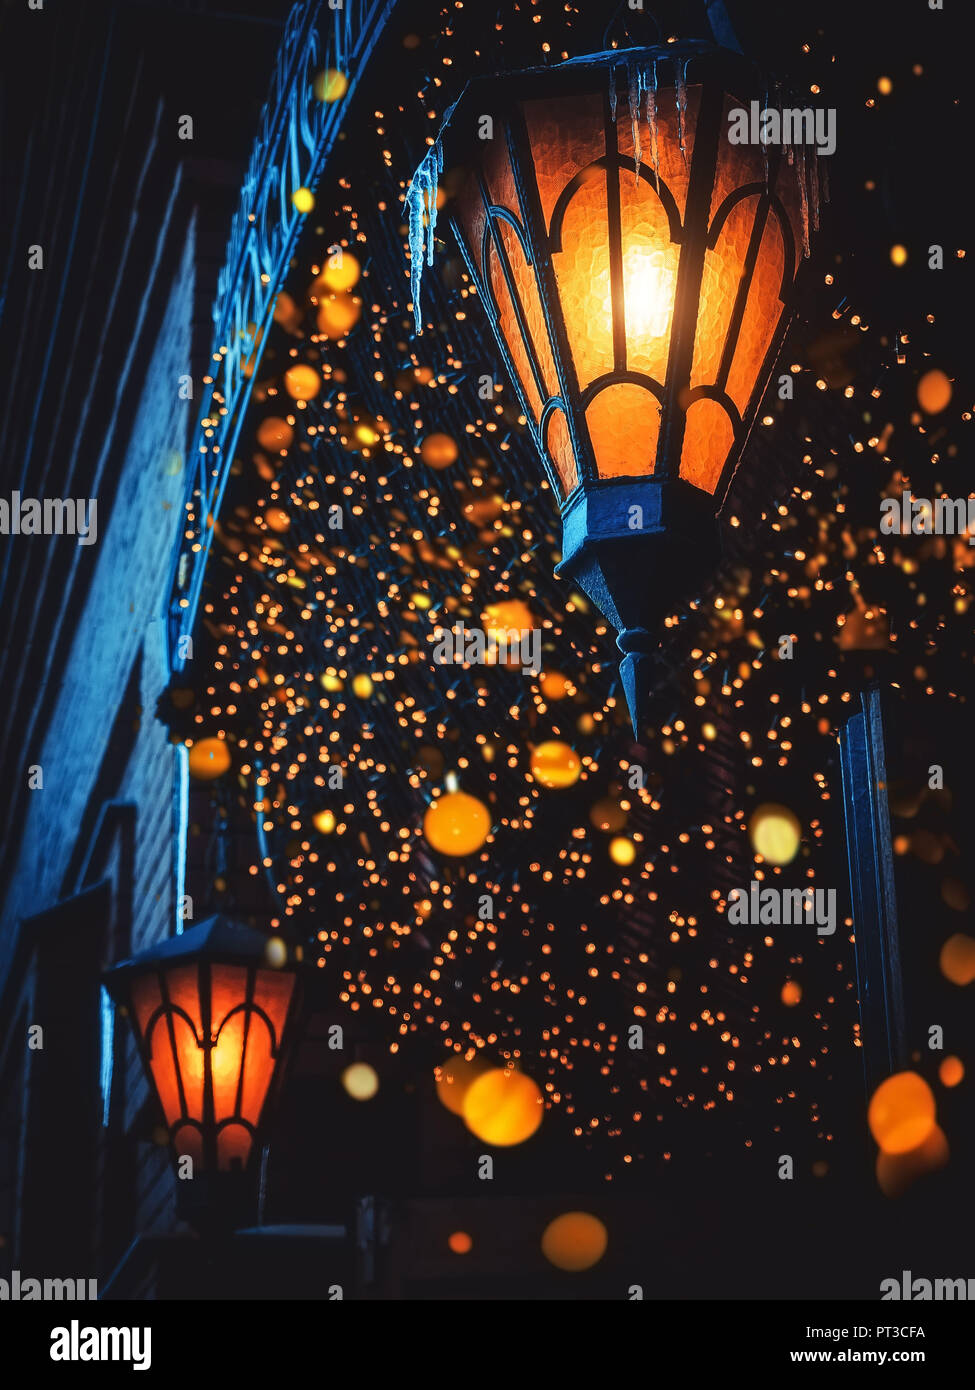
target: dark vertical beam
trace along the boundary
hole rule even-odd
[[[868,1097],[882,1079],[906,1065],[906,1044],[900,951],[889,814],[882,701],[879,687],[871,686],[861,693],[861,711],[849,719],[840,733],[843,797],[855,937],[865,1083]]]

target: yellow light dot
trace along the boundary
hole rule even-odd
[[[274,969],[281,969],[287,962],[287,946],[283,939],[277,936],[272,936],[265,941],[264,955],[267,965]]]
[[[609,853],[612,860],[618,865],[627,866],[633,863],[636,857],[636,848],[632,841],[625,837],[616,837],[610,842]]]
[[[377,1094],[379,1087],[379,1076],[372,1066],[366,1063],[358,1062],[350,1065],[343,1072],[341,1078],[342,1084],[348,1095],[357,1101],[365,1101],[371,1099]]]
[[[329,834],[334,831],[336,824],[336,819],[332,811],[327,808],[316,813],[313,818],[313,824],[316,830],[322,834]]]
[[[364,673],[360,673],[354,677],[352,685],[353,692],[357,698],[366,699],[372,695],[374,687],[373,682],[370,676]]]
[[[334,102],[344,96],[348,88],[348,78],[339,69],[330,68],[318,73],[314,79],[313,86],[314,94],[319,101]]]
[[[453,791],[442,795],[428,807],[424,817],[423,833],[431,847],[440,853],[458,857],[473,853],[483,845],[491,828],[491,818],[487,807],[475,797],[461,791]]]
[[[294,192],[292,196],[293,205],[300,214],[307,214],[312,211],[315,205],[315,200],[311,190],[305,187],[301,187]]]
[[[896,244],[890,248],[890,257],[892,264],[898,267],[905,265],[908,259],[908,253],[907,248],[900,244]]]
[[[794,859],[799,849],[801,836],[801,828],[798,819],[787,807],[774,803],[765,803],[756,808],[750,819],[748,829],[753,849],[767,862],[774,865],[786,865]]]
[[[890,78],[886,76],[881,76],[877,82],[877,89],[881,94],[886,95],[892,91],[893,84]]]
[[[540,683],[540,690],[546,700],[555,701],[564,698],[568,693],[570,684],[567,678],[559,672],[548,672],[542,675]]]

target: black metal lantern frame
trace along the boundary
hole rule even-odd
[[[657,643],[649,632],[664,607],[714,566],[719,550],[717,519],[791,318],[798,257],[793,223],[777,191],[783,149],[765,146],[765,179],[736,187],[711,214],[726,98],[766,101],[765,85],[754,66],[741,56],[701,40],[676,44],[609,52],[508,76],[472,80],[447,116],[440,138],[445,166],[468,163],[479,112],[492,111],[495,139],[503,138],[518,200],[518,212],[493,200],[482,171],[476,173],[483,227],[477,256],[460,211],[452,207],[450,219],[472,281],[484,306],[563,517],[563,559],[557,570],[580,584],[617,629],[624,686],[636,728],[649,678],[648,661]],[[654,90],[671,93],[682,83],[701,87],[683,219],[674,194],[647,156],[638,171],[665,210],[672,245],[679,255],[664,379],[634,369],[627,356],[620,180],[624,172],[637,176],[636,159],[620,150],[616,111],[632,111],[633,82],[640,70],[671,76]],[[589,179],[605,179],[613,344],[613,370],[580,387],[552,259],[562,248],[563,218],[574,194]],[[603,92],[604,153],[566,181],[547,226],[521,101],[592,94]],[[759,199],[715,380],[691,388],[690,381],[706,256],[738,202],[756,195]],[[654,458],[634,473],[600,478],[585,408],[605,387],[625,383],[641,386],[659,402],[660,429]],[[777,218],[784,248],[779,317],[745,407],[740,410],[726,390],[766,224]],[[704,396],[719,403],[731,423],[734,442],[711,494],[679,476],[687,409]],[[510,228],[535,275],[558,392],[548,391],[541,357],[504,243],[503,224]],[[489,256],[496,256],[510,299],[540,411],[534,409],[500,324],[500,310],[488,274]],[[563,411],[578,475],[567,488],[546,443],[550,418],[557,409]]]

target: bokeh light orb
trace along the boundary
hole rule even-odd
[[[543,674],[540,681],[540,692],[547,701],[556,701],[564,698],[570,693],[571,684],[567,677],[560,672],[552,671]]]
[[[348,89],[348,77],[337,68],[328,68],[316,74],[313,83],[314,94],[318,100],[331,103],[341,99]]]
[[[468,1060],[458,1053],[444,1062],[438,1070],[436,1081],[437,1098],[452,1113],[462,1117],[464,1100],[469,1088],[477,1078],[490,1069],[488,1061],[478,1056]]]
[[[287,962],[287,946],[284,940],[279,936],[270,936],[266,940],[264,948],[264,958],[267,965],[274,969],[281,969]]]
[[[196,779],[205,781],[217,779],[228,770],[231,764],[231,756],[226,740],[214,737],[197,740],[189,749],[188,761],[190,774]]]
[[[939,1079],[945,1087],[950,1088],[958,1085],[964,1079],[965,1069],[961,1060],[956,1056],[948,1056],[942,1060],[939,1066]]]
[[[798,982],[789,980],[784,983],[781,992],[781,1000],[784,1005],[791,1007],[795,1006],[800,1003],[802,996],[802,989]]]
[[[876,1178],[881,1191],[889,1198],[899,1197],[917,1180],[946,1166],[950,1157],[950,1150],[946,1136],[939,1126],[935,1125],[922,1143],[909,1151],[893,1154],[882,1151],[878,1153],[876,1163]]]
[[[317,317],[317,326],[320,333],[330,339],[341,339],[355,326],[361,316],[362,308],[361,300],[350,294],[345,292],[330,295],[319,303]]]
[[[461,791],[447,792],[429,805],[424,817],[423,834],[433,849],[442,854],[459,857],[474,853],[482,847],[491,829],[491,818],[487,807],[479,799]]]
[[[462,1255],[469,1253],[473,1245],[472,1237],[466,1232],[462,1231],[457,1231],[450,1234],[448,1241],[448,1247],[453,1253]]]
[[[284,375],[284,384],[289,395],[295,400],[309,401],[315,398],[321,389],[322,379],[320,375],[312,366],[302,363],[297,363],[287,369]]]
[[[462,1112],[465,1125],[482,1141],[493,1146],[512,1146],[528,1140],[541,1126],[544,1111],[543,1096],[536,1082],[523,1072],[491,1069],[472,1082],[465,1094]]]
[[[932,369],[924,374],[918,382],[917,397],[921,409],[927,414],[936,414],[946,409],[952,399],[952,384],[948,376],[941,369]]]
[[[329,809],[324,809],[317,812],[313,817],[313,824],[316,830],[322,834],[330,834],[335,830],[336,824],[336,818],[333,812]]]
[[[801,839],[801,827],[798,819],[790,809],[783,805],[775,803],[764,803],[755,809],[749,820],[748,831],[753,850],[769,864],[781,866],[789,864],[798,852]]]
[[[586,1212],[572,1211],[559,1216],[549,1223],[542,1236],[541,1247],[545,1258],[555,1267],[568,1272],[579,1272],[592,1268],[604,1255],[608,1245],[608,1233],[605,1225],[600,1219]]]
[[[379,1076],[375,1069],[369,1064],[362,1062],[357,1062],[350,1065],[342,1072],[341,1079],[343,1087],[349,1096],[358,1101],[366,1101],[373,1098],[379,1090]]]
[[[432,433],[425,437],[420,446],[420,456],[423,462],[437,471],[445,469],[454,463],[459,455],[458,446],[452,437],[444,433]]]
[[[308,214],[314,209],[315,203],[315,199],[311,190],[305,187],[300,187],[293,192],[292,197],[292,201],[295,208],[300,214]]]
[[[578,781],[582,768],[581,760],[569,744],[556,740],[549,740],[536,746],[531,752],[531,772],[535,779],[544,786],[551,789],[562,789],[573,785]]]
[[[636,848],[633,842],[625,837],[616,837],[610,842],[609,853],[613,862],[624,867],[631,865],[636,857]]]
[[[357,258],[343,247],[331,253],[320,273],[319,280],[329,291],[338,292],[351,290],[357,284],[361,274],[361,266]]]
[[[596,828],[604,831],[615,832],[622,830],[626,824],[627,816],[622,807],[612,798],[601,798],[591,808],[589,814],[590,823]]]
[[[267,417],[258,426],[256,434],[257,440],[261,447],[270,451],[281,451],[290,448],[294,438],[293,428],[283,419],[276,417]]]
[[[923,1144],[936,1126],[936,1106],[934,1094],[925,1079],[914,1071],[903,1071],[890,1076],[878,1086],[871,1099],[868,1110],[868,1123],[873,1137],[883,1152],[894,1155],[908,1152]]]
[[[960,986],[969,985],[975,978],[975,939],[964,933],[955,933],[944,942],[939,957],[939,964],[943,975],[951,982]]]

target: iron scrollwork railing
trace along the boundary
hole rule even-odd
[[[290,14],[234,219],[216,296],[210,372],[205,380],[201,412],[193,434],[183,525],[173,569],[167,635],[170,670],[177,672],[186,664],[180,638],[192,632],[216,519],[277,296],[283,285],[307,214],[299,213],[292,200],[296,189],[316,187],[361,76],[396,0],[313,0],[298,0]],[[342,98],[332,101],[318,99],[313,86],[316,73],[335,68],[348,82]]]

